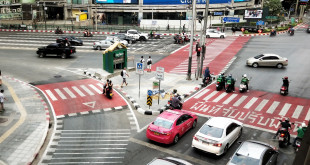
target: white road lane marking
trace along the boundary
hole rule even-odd
[[[266,113],[273,114],[273,113],[277,107],[280,103],[281,102],[275,101],[274,101],[267,111],[266,112]]]
[[[292,116],[292,118],[298,119],[300,115],[300,113],[301,113],[304,106],[298,105],[295,110]]]
[[[245,109],[249,109],[258,99],[257,97],[253,97],[244,107]]]
[[[202,90],[202,91],[197,93],[194,97],[196,99],[200,98],[202,96],[208,92],[209,91],[211,90],[209,89],[204,89],[206,90]]]
[[[239,94],[232,94],[229,98],[224,101],[223,104],[228,104]]]
[[[64,92],[65,90],[67,94],[72,98],[76,98],[76,96],[66,87],[62,89],[64,89]]]
[[[73,89],[82,97],[87,96],[79,90],[76,86],[73,86],[72,89]]]
[[[260,104],[256,107],[255,111],[261,111],[266,104],[267,104],[269,100],[265,99],[263,100],[262,100]]]
[[[281,116],[285,116],[289,109],[290,109],[291,105],[292,104],[286,103],[285,104],[281,110],[279,114]]]
[[[213,91],[212,93],[206,96],[206,97],[202,100],[207,101],[212,97],[218,93],[218,91]]]
[[[233,106],[237,106],[236,107],[240,105],[248,96],[242,96],[239,100],[234,103]]]
[[[305,118],[306,121],[309,121],[310,119],[310,109],[309,107],[307,114]]]
[[[227,93],[225,92],[223,93],[217,97],[217,98],[213,100],[213,102],[217,102],[221,100],[221,99],[227,95]]]
[[[94,95],[94,93],[89,90],[85,85],[80,85],[80,87],[90,95]]]
[[[59,96],[63,99],[67,99],[67,97],[57,88],[58,89],[54,89]]]
[[[92,84],[89,84],[90,87],[95,90],[98,94],[102,94],[102,91],[100,90]]]
[[[57,101],[58,100],[50,90],[45,90],[45,91],[53,101]]]

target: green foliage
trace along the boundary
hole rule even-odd
[[[268,33],[272,30],[270,29],[265,29],[264,28],[263,33]]]
[[[279,13],[280,15],[280,13],[282,9],[282,5],[281,0],[266,0],[264,3],[264,7],[269,7],[269,15],[272,16],[277,16]]]
[[[248,30],[246,30],[242,33],[245,34],[249,34]]]

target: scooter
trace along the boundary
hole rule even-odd
[[[280,94],[284,96],[288,94],[288,88],[286,86],[282,86],[280,90]]]
[[[91,32],[86,33],[88,32],[84,32],[84,37],[93,37],[93,33],[92,35]]]
[[[104,94],[108,97],[106,98],[112,99],[113,93],[112,94],[112,89],[110,88],[106,88],[106,93]]]
[[[59,29],[58,31],[56,28],[55,33],[56,34],[63,34],[63,31]]]
[[[290,144],[287,143],[289,143],[288,138],[288,133],[289,133],[287,129],[282,127],[279,129],[278,141],[279,139],[278,143],[279,141],[279,147],[281,148],[286,147]],[[294,123],[290,123],[293,125],[294,125]],[[278,121],[282,122],[281,120]]]
[[[239,92],[242,93],[246,91],[247,90],[246,85],[246,83],[242,81],[241,81],[239,89]]]
[[[224,87],[225,89],[225,83],[223,78],[222,77],[218,77],[216,81],[216,90],[219,91],[223,89]]]
[[[294,35],[294,31],[290,30],[288,31],[288,35],[293,36]]]
[[[229,79],[226,83],[226,88],[225,86],[226,92],[227,93],[229,93],[233,91],[233,86],[231,81]]]
[[[182,97],[178,94],[177,93],[178,97],[179,101],[180,99],[181,105],[180,103],[180,108],[176,107],[175,108],[172,104],[173,95],[171,98],[170,96],[170,101],[169,99],[167,105],[168,109],[174,110],[175,109],[182,109],[183,105],[182,101]]]
[[[271,31],[270,33],[270,37],[276,36],[276,31]]]
[[[302,139],[298,138],[297,138],[295,143],[294,146],[295,152],[298,152],[299,148],[300,148]]]
[[[202,87],[205,87],[212,83],[215,78],[213,74],[210,74],[211,78],[209,77],[208,77],[204,80],[203,78],[203,82],[201,83],[203,83]]]

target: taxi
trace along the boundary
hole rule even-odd
[[[147,138],[153,141],[166,144],[177,143],[179,140],[179,138],[192,128],[195,128],[197,124],[197,116],[194,114],[190,112],[183,110],[166,110],[157,117],[154,122],[151,123],[148,127],[146,133]]]

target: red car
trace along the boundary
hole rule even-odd
[[[154,122],[153,122],[148,126],[146,134],[147,138],[154,141],[161,143],[168,144],[173,143],[177,143],[180,137],[192,128],[195,128],[197,124],[197,116],[194,114],[187,111],[181,110],[166,110],[157,117]]]

